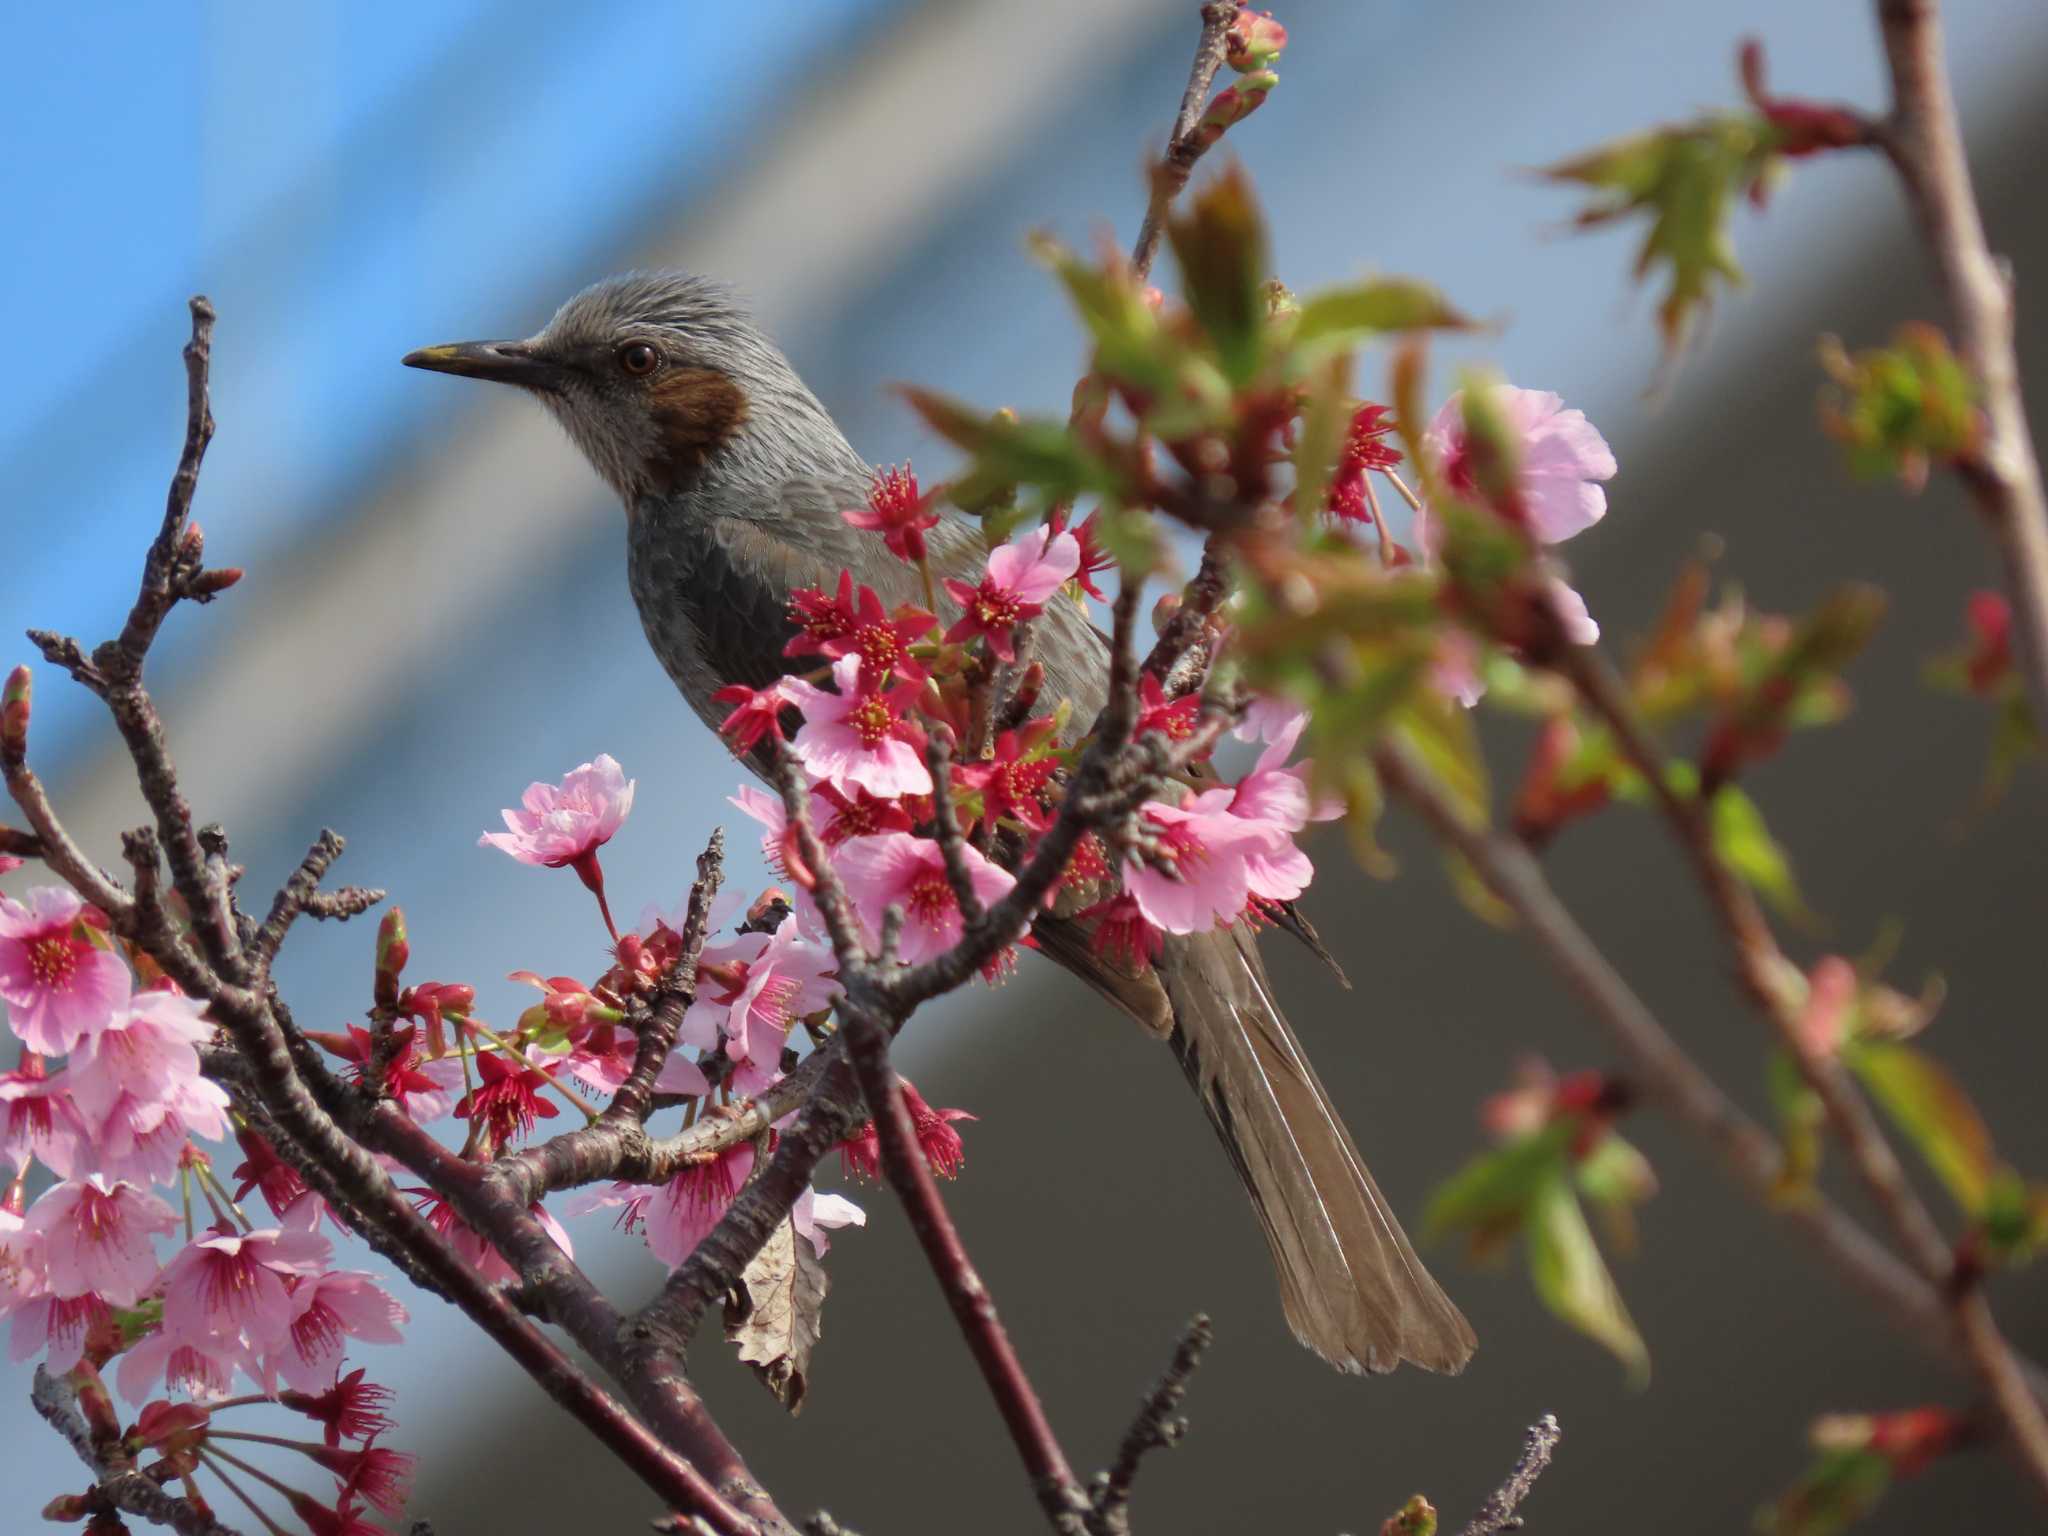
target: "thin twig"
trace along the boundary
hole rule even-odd
[[[1156,255],[1168,208],[1188,182],[1194,167],[1211,142],[1195,133],[1204,112],[1209,90],[1225,56],[1228,29],[1241,8],[1234,0],[1214,0],[1202,6],[1202,29],[1172,133],[1159,164],[1153,169],[1147,209],[1131,255],[1132,268],[1139,282],[1146,280]]]
[[[698,966],[708,934],[711,906],[723,881],[723,830],[716,827],[696,863],[697,876],[690,891],[678,955],[663,983],[657,1004],[641,1026],[634,1065],[599,1118],[600,1124],[644,1123],[650,1113],[655,1082],[673,1050],[683,1015],[695,1000]]]
[[[1090,1493],[1094,1509],[1090,1524],[1097,1536],[1130,1536],[1129,1506],[1135,1477],[1143,1457],[1153,1450],[1172,1448],[1186,1433],[1187,1423],[1177,1415],[1193,1374],[1214,1338],[1213,1326],[1207,1316],[1198,1314],[1187,1325],[1165,1372],[1140,1407],[1120,1445],[1114,1463],[1096,1479]]]
[[[2014,293],[2009,267],[1989,250],[1971,179],[1962,133],[1946,70],[1938,0],[1879,0],[1876,7],[1892,83],[1893,111],[1878,127],[1878,137],[1903,182],[1956,328],[1958,354],[1982,388],[1983,440],[1958,468],[2002,556],[2034,719],[2048,726],[2048,501],[2027,420],[2014,338]]]
[[[1518,1510],[1550,1463],[1562,1434],[1555,1415],[1546,1414],[1527,1430],[1524,1450],[1505,1482],[1489,1497],[1479,1513],[1463,1529],[1460,1536],[1495,1536],[1499,1533],[1519,1528],[1523,1522]]]

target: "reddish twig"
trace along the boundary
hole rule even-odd
[[[1892,83],[1891,115],[1876,125],[1878,141],[1896,168],[1935,264],[1942,292],[1955,324],[1958,354],[1983,389],[1984,438],[1957,466],[2002,556],[2034,718],[2048,725],[2048,501],[2027,420],[2014,338],[2014,293],[2010,271],[1988,246],[1972,183],[1956,108],[1946,73],[1938,0],[1879,0],[1876,6]]]

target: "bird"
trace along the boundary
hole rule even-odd
[[[461,342],[412,351],[406,366],[519,387],[544,405],[625,508],[628,584],[651,649],[696,714],[715,730],[728,711],[714,696],[733,683],[765,689],[785,674],[792,591],[833,585],[844,568],[891,606],[920,599],[917,573],[840,515],[865,504],[875,475],[731,286],[688,271],[655,270],[610,277],[569,298],[539,332],[523,340]],[[1382,1373],[1405,1361],[1443,1374],[1461,1371],[1477,1344],[1471,1326],[1417,1257],[1277,1002],[1248,924],[1165,939],[1150,967],[1099,956],[1074,919],[1049,912],[1033,924],[1037,947],[1171,1048],[1249,1194],[1276,1268],[1285,1319],[1300,1343],[1345,1373]],[[1073,702],[1072,720],[1093,721],[1106,696],[1105,643],[1076,603],[1049,605],[1036,644],[1047,674],[1046,697]],[[951,512],[927,535],[934,562],[968,575],[984,549],[979,525]]]

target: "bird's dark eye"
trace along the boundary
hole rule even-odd
[[[652,373],[659,362],[659,355],[652,345],[643,341],[629,342],[621,347],[617,354],[618,363],[625,373],[638,377],[643,377]]]

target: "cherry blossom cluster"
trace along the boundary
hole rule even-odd
[[[1605,439],[1580,410],[1566,407],[1557,393],[1499,384],[1490,386],[1492,401],[1510,436],[1516,483],[1495,507],[1522,528],[1538,547],[1552,548],[1593,527],[1607,512],[1604,482],[1615,475],[1618,463]],[[1388,407],[1366,400],[1354,410],[1324,501],[1325,515],[1338,526],[1366,526],[1375,532],[1379,557],[1386,566],[1433,565],[1440,557],[1443,531],[1429,504],[1399,474],[1403,453],[1389,440],[1396,426]],[[1422,433],[1422,447],[1449,493],[1469,498],[1479,492],[1467,430],[1463,390],[1445,400]],[[1469,707],[1484,693],[1478,641],[1469,631],[1449,627],[1441,634],[1433,680],[1438,688]],[[1554,575],[1548,585],[1567,638],[1579,644],[1594,644],[1601,633],[1578,592]],[[1372,484],[1374,474],[1386,479],[1411,506],[1410,545],[1395,538]]]
[[[406,1310],[367,1273],[336,1267],[323,1204],[231,1108],[227,1092],[203,1074],[201,1052],[214,1035],[201,1002],[184,995],[108,931],[103,916],[65,888],[37,887],[21,903],[0,896],[0,996],[21,1056],[0,1079],[0,1143],[14,1170],[0,1203],[0,1315],[10,1323],[10,1358],[96,1381],[96,1370],[119,1357],[115,1380],[123,1397],[143,1407],[130,1441],[188,1480],[199,1467],[242,1466],[227,1441],[256,1439],[298,1450],[337,1479],[336,1491],[321,1499],[247,1468],[296,1504],[311,1529],[368,1530],[361,1507],[400,1512],[412,1458],[373,1443],[390,1427],[385,1389],[341,1369],[351,1342],[398,1344]],[[314,1421],[324,1433],[316,1444],[213,1427],[214,1409],[274,1401]],[[245,1153],[230,1191],[199,1142],[223,1143],[232,1132]],[[270,1221],[259,1225],[238,1203],[253,1190],[264,1198]],[[181,1190],[182,1217],[155,1187]],[[183,1393],[196,1401],[175,1406],[157,1392]],[[238,1380],[254,1391],[232,1398]]]

